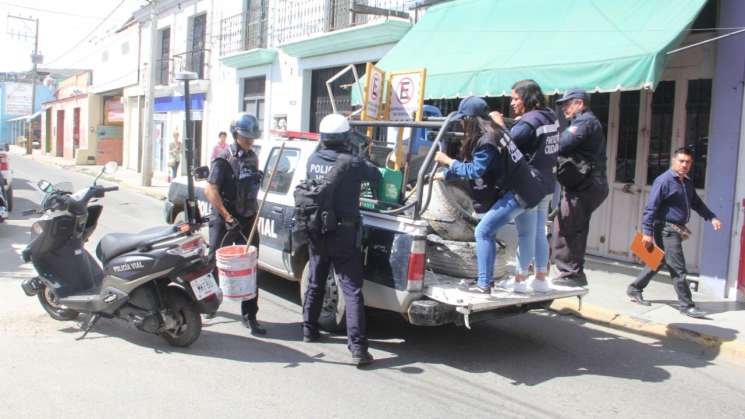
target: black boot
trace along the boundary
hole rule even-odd
[[[260,326],[256,318],[248,315],[243,315],[243,323],[246,328],[248,328],[250,333],[255,336],[258,335],[266,335],[266,330]]]
[[[626,292],[628,297],[634,302],[641,305],[646,306],[651,306],[651,303],[650,303],[646,300],[644,298],[641,291],[635,288],[630,286],[631,287],[628,287]]]

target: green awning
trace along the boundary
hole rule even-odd
[[[634,90],[655,87],[660,79],[666,60],[665,53],[678,45],[707,0],[457,0],[432,7],[422,18],[376,65],[388,72],[427,68],[426,99],[464,97],[469,95],[486,96],[510,95],[512,83],[522,79],[535,79],[547,95],[573,87],[580,87],[592,91]]]

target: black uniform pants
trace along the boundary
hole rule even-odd
[[[214,218],[209,222],[209,238],[210,254],[213,259],[218,248],[236,244],[245,244],[251,228],[254,218],[244,219],[240,220],[240,227],[233,230],[228,230],[225,224],[225,220],[220,215],[213,215]],[[256,298],[249,300],[242,301],[241,308],[241,314],[255,319],[258,311],[258,285]],[[259,245],[258,234],[254,234],[252,244],[258,248]],[[214,273],[215,279],[219,282],[219,277],[217,267],[215,266]]]
[[[596,210],[608,196],[608,183],[599,179],[592,179],[589,186],[580,191],[571,191],[563,188],[557,219],[558,227],[554,241],[553,254],[554,263],[559,271],[561,277],[565,277],[586,280],[584,270],[585,254],[592,212]]]
[[[318,323],[331,266],[332,265],[339,282],[346,306],[346,321],[349,350],[353,352],[364,351],[368,349],[363,293],[362,294],[363,277],[361,252],[357,242],[358,231],[356,226],[339,226],[337,230],[320,238],[312,238],[309,247],[309,263],[310,275],[308,288],[305,295],[303,310],[304,318],[303,331],[306,336],[318,333],[319,327]]]
[[[664,224],[656,224],[653,231],[655,243],[665,251],[664,261],[660,265],[656,271],[647,266],[632,284],[630,284],[630,288],[640,291],[644,289],[659,270],[666,265],[671,276],[681,309],[683,309],[694,306],[689,284],[686,277],[687,273],[685,259],[682,246],[682,239],[679,233]]]

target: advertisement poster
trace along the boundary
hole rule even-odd
[[[32,114],[31,104],[32,96],[32,85],[25,83],[6,83],[5,88],[5,114],[9,116],[20,116]]]

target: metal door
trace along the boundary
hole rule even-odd
[[[57,110],[57,123],[56,130],[57,134],[56,149],[56,156],[61,158],[64,154],[64,110]]]

